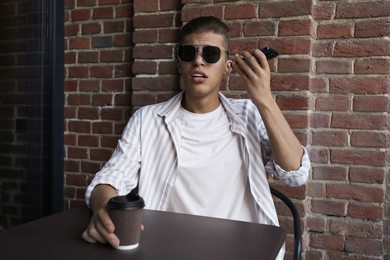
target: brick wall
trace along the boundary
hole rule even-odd
[[[233,52],[270,45],[282,54],[270,63],[273,72],[272,85],[276,99],[301,142],[308,147],[313,165],[311,179],[305,187],[288,188],[276,180],[270,179],[272,185],[282,190],[295,201],[303,217],[305,259],[381,259],[390,252],[390,218],[388,198],[389,135],[388,130],[390,51],[389,1],[331,1],[287,0],[283,1],[175,0],[126,1],[114,0],[67,0],[65,13],[66,95],[65,134],[66,200],[68,208],[82,204],[87,183],[109,157],[131,112],[141,106],[166,100],[179,89],[174,50],[178,36],[177,31],[183,23],[198,15],[214,15],[224,20],[231,28]],[[230,97],[246,97],[245,91],[237,76],[233,74],[223,82],[222,91]],[[291,220],[283,206],[277,203],[282,225],[291,231]],[[292,240],[290,235],[286,246],[291,252]]]

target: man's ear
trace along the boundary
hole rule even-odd
[[[233,61],[231,60],[227,60],[225,74],[230,74],[232,71],[233,70],[232,65]]]

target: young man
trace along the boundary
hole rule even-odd
[[[126,194],[138,185],[140,194],[145,200],[146,208],[269,224],[278,225],[278,221],[266,175],[266,170],[272,172],[288,185],[297,186],[304,184],[308,177],[310,164],[306,151],[298,141],[272,96],[270,85],[270,69],[265,55],[259,50],[241,53],[251,63],[249,67],[237,53],[232,61],[228,57],[229,41],[229,28],[216,17],[199,17],[187,23],[182,29],[178,53],[182,92],[166,102],[141,108],[132,116],[111,158],[90,184],[86,193],[86,201],[94,213],[89,225],[82,235],[87,242],[109,242],[114,248],[120,243],[113,232],[114,227],[107,213],[106,206],[108,199],[114,196]],[[223,77],[234,69],[240,75],[245,84],[250,100],[236,99],[227,99],[219,91]]]

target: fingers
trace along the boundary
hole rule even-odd
[[[90,222],[86,230],[82,234],[83,239],[90,243],[94,243],[98,242],[103,243],[110,243],[112,247],[117,247],[119,244],[119,240],[113,232],[115,228],[108,214],[107,210],[102,208],[92,217]]]

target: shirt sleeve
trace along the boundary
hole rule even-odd
[[[129,121],[125,128],[121,138],[118,142],[117,146],[108,162],[104,166],[95,176],[87,188],[85,195],[86,204],[90,207],[90,200],[92,191],[97,185],[104,184],[110,185],[117,191],[118,195],[125,195],[137,186],[141,161],[139,125],[140,118],[139,114],[136,113]]]
[[[285,183],[290,186],[296,187],[305,184],[308,179],[311,165],[308,154],[306,148],[302,146],[304,151],[304,152],[301,159],[301,166],[297,170],[291,171],[286,171],[279,165],[273,160],[272,159],[273,168],[275,169],[274,173]]]

